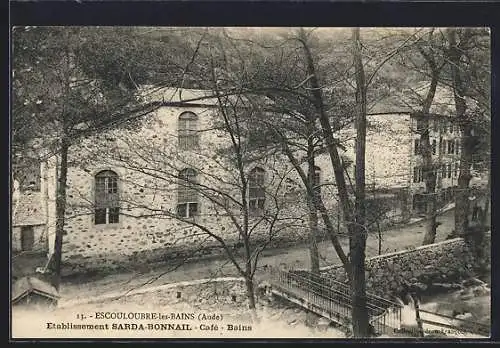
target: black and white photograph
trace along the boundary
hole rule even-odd
[[[148,26],[15,26],[11,28],[10,203],[10,307],[12,339],[247,339],[252,338],[345,339],[489,339],[491,330],[491,44],[489,27],[214,27]]]

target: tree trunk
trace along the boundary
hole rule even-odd
[[[471,177],[470,168],[472,161],[472,151],[469,140],[472,136],[471,127],[468,125],[462,125],[461,128],[463,138],[462,139],[460,162],[460,171],[458,179],[457,191],[455,193],[455,236],[464,236],[467,230],[469,224],[468,217],[470,209],[469,192],[469,185]]]
[[[488,219],[488,214],[490,202],[490,198],[488,194],[491,190],[491,175],[489,172],[488,176],[487,187],[486,186],[485,198],[484,209],[482,213],[481,220],[481,225],[484,229],[485,228],[487,227],[489,222]]]
[[[428,196],[427,199],[426,223],[426,229],[422,245],[426,245],[435,243],[436,234],[437,230],[437,220],[436,207],[437,207],[435,195],[433,193],[432,196]]]
[[[420,316],[419,300],[417,296],[414,296],[412,295],[415,307],[415,312],[417,325],[418,331],[418,337],[425,337],[423,326]]]
[[[69,145],[66,138],[64,136],[61,142],[61,146],[60,155],[61,159],[60,164],[60,169],[58,177],[58,181],[56,201],[56,228],[55,235],[54,256],[53,285],[58,291],[60,287],[61,276],[62,250],[66,208],[66,191],[68,164],[67,166]]]
[[[308,241],[310,260],[310,272],[314,275],[320,275],[319,252],[317,243],[318,227],[318,213],[315,202],[316,198],[314,194],[318,193],[315,187],[316,183],[314,179],[315,171],[314,155],[312,145],[312,140],[310,136],[308,147],[308,179],[310,184],[313,189],[313,195],[307,193],[307,202],[309,226],[309,236]],[[312,312],[308,312],[306,318],[307,325],[313,327],[317,322],[318,316]]]
[[[249,237],[248,236],[248,229],[247,224],[244,229],[244,233],[243,240],[245,251],[245,275],[244,273],[245,280],[247,297],[249,302],[249,307],[252,311],[256,309],[255,295],[255,291],[253,281],[253,276],[254,272],[252,270],[252,256]]]
[[[317,77],[313,59],[305,35],[301,35],[300,41],[302,45],[307,67],[307,71],[309,76],[310,92],[315,104],[315,109],[319,117],[323,135],[326,141],[328,151],[334,172],[339,198],[342,208],[344,219],[347,222],[352,221],[351,205],[349,199],[344,173],[344,169],[337,147],[328,116],[325,111],[321,89]],[[346,270],[347,275],[351,277],[351,268],[349,259],[346,256],[341,245],[335,236],[331,236],[333,245]],[[352,225],[348,224],[348,229],[352,231]],[[320,214],[324,215],[323,210]]]
[[[350,246],[352,277],[352,307],[353,333],[354,337],[367,337],[370,335],[366,295],[365,272],[365,254],[367,233],[365,224],[366,220],[365,193],[365,163],[366,141],[366,83],[360,48],[360,29],[356,27],[353,31],[353,44],[354,62],[356,73],[356,102],[357,106],[356,125],[357,134],[356,139],[356,151],[355,184],[356,197],[355,198],[355,227],[349,236]]]
[[[377,219],[376,221],[378,233],[378,255],[381,255],[382,251],[382,232],[380,226],[379,220]]]
[[[457,192],[455,192],[455,236],[464,236],[468,227],[468,217],[470,205],[469,202],[469,185],[471,177],[470,171],[470,167],[472,163],[472,155],[473,151],[472,144],[472,129],[471,122],[467,118],[466,112],[465,87],[460,73],[462,52],[457,42],[457,30],[454,28],[448,28],[447,33],[449,44],[448,57],[450,62],[453,83],[456,119],[458,121],[462,137],[461,146],[460,169]],[[465,46],[466,37],[461,40],[460,45]]]
[[[423,245],[435,243],[436,233],[436,220],[437,202],[436,197],[437,175],[437,170],[438,166],[433,161],[433,149],[430,138],[430,122],[431,118],[430,114],[430,110],[434,100],[443,64],[437,65],[436,57],[431,49],[427,50],[422,46],[418,46],[418,50],[423,57],[428,66],[431,78],[430,85],[422,105],[422,110],[417,116],[422,125],[419,130],[417,126],[417,132],[420,132],[420,147],[418,154],[422,155],[422,169],[425,183],[426,223],[426,229],[423,242]],[[430,32],[429,43],[432,39],[433,31]],[[437,140],[436,142],[436,153],[437,151]],[[441,151],[441,144],[439,144],[440,148]]]
[[[349,260],[345,254],[337,236],[339,229],[335,230],[330,215],[322,201],[323,200],[319,198],[314,200],[316,205],[316,209],[320,214],[323,221],[325,225],[326,231],[331,241],[333,246],[343,265],[347,275],[350,276]],[[300,164],[296,157],[295,157],[285,141],[283,143],[283,150],[284,152],[299,175],[308,192],[306,193],[310,196],[314,196],[314,191],[309,182],[308,178],[306,174],[300,166]]]
[[[312,203],[308,203],[309,217],[309,249],[311,266],[310,267],[310,271],[314,274],[320,274],[319,258],[319,254],[316,236],[318,231],[318,217],[316,209]]]
[[[256,305],[255,292],[253,280],[251,276],[247,275],[245,277],[246,294],[249,302],[249,309],[254,310],[256,309]]]
[[[307,200],[309,227],[309,249],[311,265],[310,269],[313,274],[320,274],[319,265],[319,253],[317,244],[318,226],[318,214],[315,201],[321,193],[321,188],[315,186],[321,184],[315,181],[315,175],[316,169],[315,165],[314,142],[313,134],[315,133],[315,117],[310,115],[307,127],[308,129],[308,145],[307,150],[308,170],[308,174],[307,178],[312,189],[312,196],[308,191]]]
[[[433,150],[430,140],[430,118],[429,113],[435,94],[438,83],[439,76],[439,72],[436,68],[435,64],[431,62],[432,77],[431,82],[423,108],[421,116],[422,118],[422,133],[420,139],[420,153],[422,154],[423,170],[425,181],[426,211],[426,229],[423,242],[423,245],[435,243],[437,225],[436,224],[437,209],[436,192],[436,167],[432,160]]]

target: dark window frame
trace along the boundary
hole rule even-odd
[[[199,118],[197,114],[191,111],[187,111],[180,114],[178,118],[178,146],[180,150],[186,150],[184,151],[194,150],[199,148],[199,133],[198,128]]]
[[[419,138],[415,138],[414,141],[414,155],[419,155],[420,153],[420,140]]]
[[[447,141],[447,154],[455,154],[455,140],[453,139]]]
[[[193,218],[199,215],[199,194],[196,187],[198,184],[198,173],[195,169],[191,168],[185,168],[179,171],[178,177],[177,198],[177,212],[178,216],[188,219]]]
[[[116,224],[120,222],[120,211],[119,188],[119,177],[117,173],[111,170],[102,170],[94,176],[95,183],[94,188],[94,199],[95,203],[94,214],[94,225],[103,225]]]
[[[321,193],[321,168],[317,166],[314,167],[313,182],[315,194],[320,195]]]
[[[265,208],[266,196],[264,188],[265,182],[265,175],[266,173],[264,169],[260,167],[255,167],[249,172],[248,179],[248,208],[252,214],[258,213],[262,213]]]

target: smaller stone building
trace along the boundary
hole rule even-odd
[[[29,190],[18,194],[17,202],[14,204],[12,218],[12,249],[14,253],[21,252],[40,252],[47,251],[48,247],[46,212],[44,208],[43,199],[41,192]]]

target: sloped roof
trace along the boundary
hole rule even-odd
[[[400,113],[409,113],[419,111],[421,110],[421,102],[424,99],[429,88],[429,83],[422,83],[414,88],[400,91],[378,101],[370,108],[369,113],[385,113],[389,112]],[[435,114],[447,116],[453,116],[455,112],[454,96],[452,88],[438,86],[434,98],[430,111],[431,114]]]
[[[215,106],[219,103],[214,91],[210,90],[196,89],[190,89],[174,87],[162,87],[146,86],[142,88],[141,94],[144,98],[157,101],[160,100],[166,103],[178,103],[195,104],[209,106]],[[272,100],[266,97],[242,93],[239,95],[235,94],[228,97],[233,100],[239,97],[246,99],[250,97],[255,98],[259,98],[267,104],[273,104]],[[223,96],[224,92],[220,92]]]
[[[56,300],[60,298],[58,291],[50,284],[35,277],[24,277],[14,282],[12,289],[12,301],[13,303],[17,302],[27,295],[31,293],[36,293]]]
[[[15,205],[13,209],[13,217],[12,222],[14,227],[15,226],[40,225],[45,224],[45,212],[42,197],[40,192],[32,192],[28,191],[20,194]]]
[[[185,103],[189,102],[202,105],[212,106],[217,105],[217,98],[213,97],[213,92],[207,90],[193,89],[189,89],[170,87],[160,89],[157,93],[159,99],[161,97],[162,100],[167,103],[172,102],[172,103],[181,102]]]

